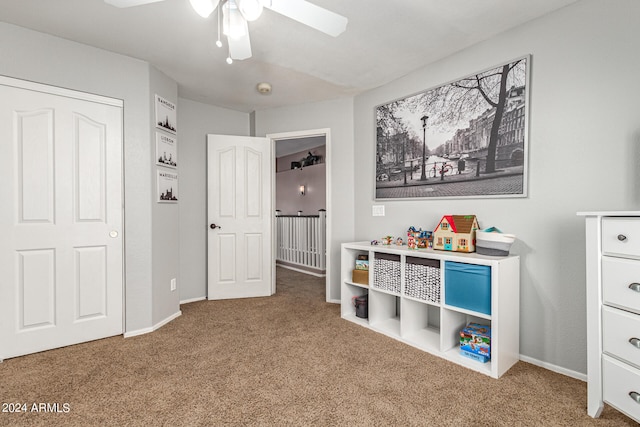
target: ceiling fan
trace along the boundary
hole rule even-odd
[[[227,38],[229,51],[227,61],[230,65],[235,60],[249,59],[252,55],[247,22],[257,20],[265,7],[326,34],[336,37],[345,31],[348,21],[346,17],[313,4],[305,0],[190,0],[191,5],[200,16],[207,18],[217,7],[218,21],[218,39],[216,43],[221,48],[220,29]],[[107,3],[117,7],[124,8],[158,2],[164,0],[103,0]]]

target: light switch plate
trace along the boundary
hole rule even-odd
[[[373,205],[372,208],[372,216],[385,216],[385,206],[383,205]]]

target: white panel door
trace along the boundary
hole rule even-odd
[[[271,179],[272,175],[271,148],[270,139],[219,135],[208,135],[208,299],[221,299],[266,296],[273,294]]]
[[[0,198],[4,206],[0,210],[0,297],[0,359],[17,356],[123,333],[122,147],[122,101],[0,77],[0,147],[4,161],[0,171]]]

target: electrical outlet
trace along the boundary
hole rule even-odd
[[[372,216],[385,216],[385,206],[383,205],[373,205],[372,208]]]
[[[175,291],[177,289],[177,285],[176,278],[172,278],[174,279],[171,279],[171,291]]]

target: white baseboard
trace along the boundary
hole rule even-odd
[[[587,375],[582,373],[564,368],[523,355],[520,355],[520,360],[550,370],[554,372],[574,378],[583,381],[587,382]]]
[[[288,265],[282,264],[277,263],[276,266],[299,272],[317,277],[326,277],[326,274],[317,273],[307,270]]]
[[[206,300],[206,297],[204,296],[200,297],[199,297],[182,300],[178,303],[181,305],[199,301]]]
[[[337,304],[341,304],[341,301],[339,300],[333,299],[331,299],[326,302]]]
[[[152,327],[140,329],[124,333],[124,338],[128,338],[149,333],[153,332],[158,329],[165,325],[171,321],[182,315],[182,313],[179,309],[179,311],[162,320]]]

